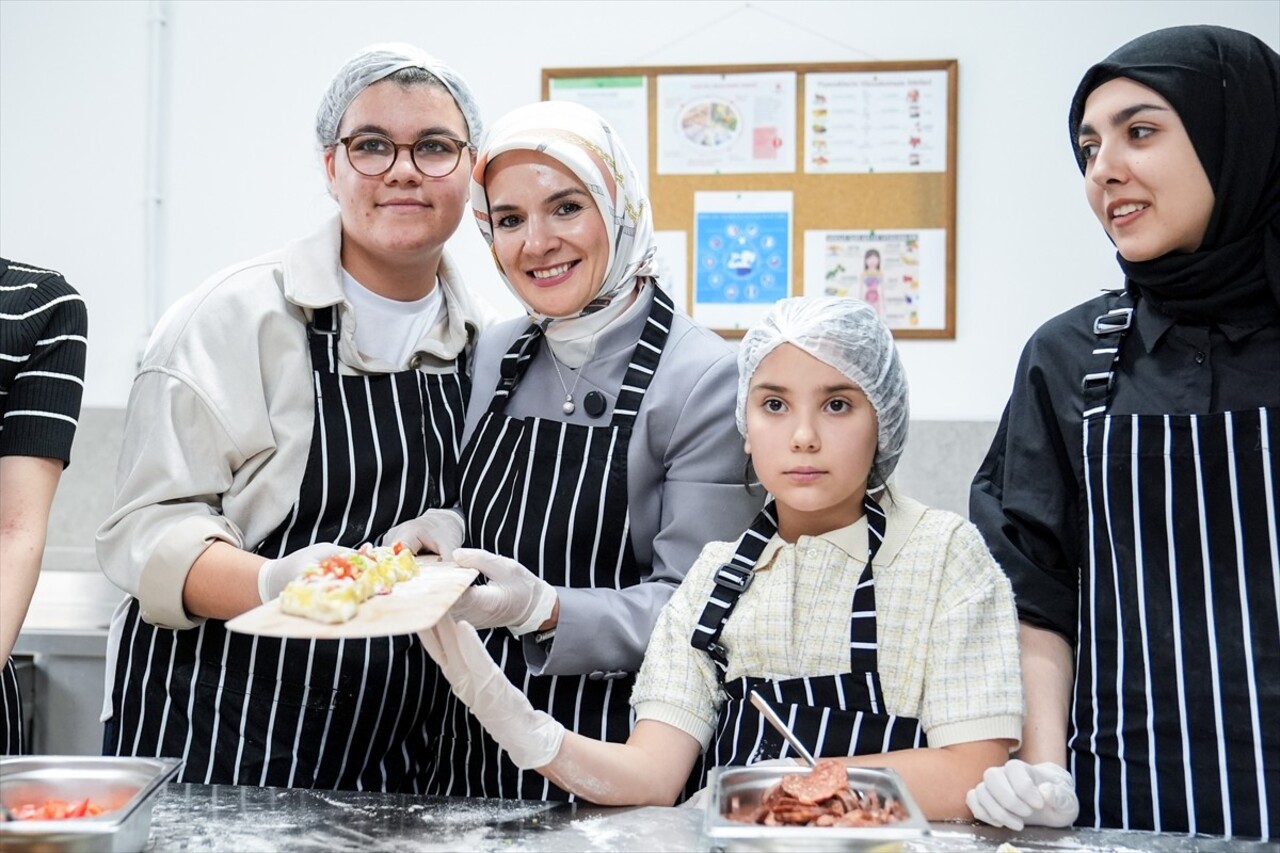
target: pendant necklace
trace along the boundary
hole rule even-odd
[[[586,364],[590,357],[594,342],[594,337],[588,347],[586,358],[581,366],[579,367],[572,386],[567,386],[564,381],[558,360],[548,340],[548,351],[560,383],[565,393],[565,399],[561,409],[565,415],[572,415],[576,410],[576,405],[573,396]]]

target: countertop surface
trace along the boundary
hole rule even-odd
[[[154,807],[147,851],[366,851],[597,851],[601,853],[703,851],[714,849],[703,831],[703,811],[687,808],[599,808],[585,805],[506,800],[417,797],[410,795],[169,783],[161,790]],[[937,823],[923,841],[908,841],[903,848],[910,851],[995,851],[1008,842],[1003,851],[1280,851],[1280,844],[1213,837],[1114,831],[1030,829],[1018,832],[965,823]],[[43,571],[16,653],[102,656],[111,613],[124,595],[99,573]],[[97,700],[86,704],[97,736]],[[92,682],[100,692],[100,676]]]
[[[703,831],[703,812],[689,808],[599,808],[582,805],[510,800],[417,797],[410,795],[169,783],[160,793],[155,805],[147,851],[366,851],[599,851],[603,853],[630,851],[703,851],[713,849]],[[1019,833],[965,823],[937,823],[926,839],[908,842],[903,849],[915,851],[996,851],[1004,842],[1021,851],[1276,851],[1280,845],[1238,839],[1116,831],[1030,829]]]

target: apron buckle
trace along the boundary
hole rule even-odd
[[[1110,371],[1085,374],[1082,380],[1082,390],[1086,393],[1100,385],[1105,385],[1106,392],[1109,393],[1113,390],[1115,382],[1115,373]]]
[[[1122,307],[1113,309],[1094,319],[1094,333],[1100,336],[1125,331],[1131,326],[1133,307]]]
[[[753,569],[742,569],[727,563],[719,569],[715,577],[715,584],[740,593],[745,591],[750,585],[753,579],[754,573]]]

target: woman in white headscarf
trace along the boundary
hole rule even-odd
[[[634,166],[608,124],[594,112],[576,104],[549,102],[519,108],[495,123],[479,156],[472,184],[472,206],[504,279],[529,314],[486,331],[479,345],[461,464],[460,495],[468,548],[454,552],[458,563],[480,569],[488,581],[467,591],[453,612],[482,630],[490,652],[535,706],[590,737],[621,741],[630,733],[629,693],[658,614],[707,540],[736,534],[757,513],[763,497],[745,488],[746,459],[732,426],[736,372],[733,351],[722,339],[675,309],[654,275],[655,246],[650,208]],[[457,700],[446,692],[439,726],[441,764],[432,793],[564,800],[568,793],[516,765]]]
[[[369,640],[283,640],[227,632],[223,622],[275,597],[309,562],[381,537],[394,525],[455,501],[457,454],[469,386],[466,364],[479,324],[477,310],[443,248],[463,217],[480,118],[467,86],[451,69],[412,45],[386,44],[365,48],[337,71],[316,115],[317,140],[337,214],[314,235],[215,275],[164,315],[147,349],[129,399],[114,511],[98,532],[98,555],[106,575],[129,594],[113,618],[108,648],[104,750],[107,754],[175,756],[185,760],[181,781],[368,790],[421,790],[429,765],[421,694],[435,672],[413,635]]]

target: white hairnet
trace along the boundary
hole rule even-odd
[[[337,143],[338,128],[345,112],[355,98],[369,86],[403,69],[413,67],[421,69],[439,79],[454,99],[467,124],[470,144],[477,145],[483,131],[479,109],[467,84],[454,70],[426,52],[412,45],[397,42],[375,44],[366,47],[346,62],[333,77],[317,112],[316,121],[316,136],[321,149]]]
[[[907,379],[890,332],[874,309],[859,299],[827,297],[798,297],[778,300],[761,321],[751,327],[742,340],[738,355],[739,379],[736,414],[739,431],[746,436],[746,404],[752,376],[764,358],[780,344],[789,343],[837,370],[861,388],[876,412],[878,420],[877,450],[873,464],[873,485],[883,484],[895,467],[906,443],[909,414]]]

